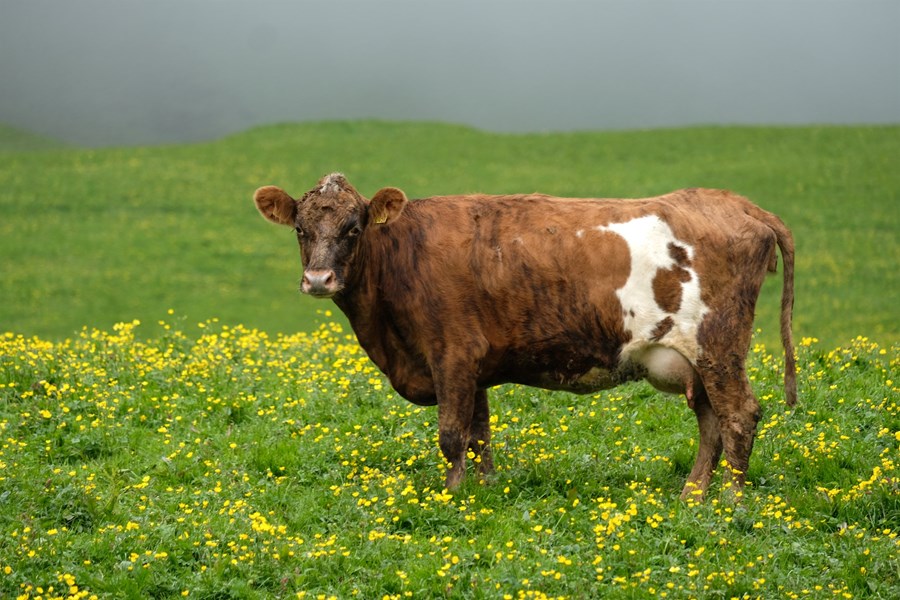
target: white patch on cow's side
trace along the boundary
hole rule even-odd
[[[578,229],[575,234],[577,238],[582,238],[584,234],[584,230],[582,229]]]
[[[595,227],[599,231],[606,231],[620,235],[628,244],[631,261],[629,277],[624,286],[616,291],[622,307],[625,328],[633,337],[622,351],[622,356],[627,359],[631,353],[652,343],[657,343],[675,348],[693,363],[700,352],[696,333],[708,308],[701,299],[699,277],[691,264],[682,267],[690,274],[690,279],[682,284],[681,302],[676,313],[668,313],[658,305],[653,292],[653,280],[658,270],[671,268],[676,264],[668,245],[673,244],[684,249],[690,262],[695,258],[693,246],[677,239],[668,224],[656,215],[649,215],[624,222]],[[674,323],[672,329],[656,342],[652,339],[658,323],[670,316]]]

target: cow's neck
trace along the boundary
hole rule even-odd
[[[376,316],[378,302],[373,293],[366,293],[358,288],[335,297],[334,301],[337,306],[346,316],[361,345],[368,350],[368,346],[375,343],[381,329],[378,318]]]
[[[384,311],[378,296],[378,269],[373,269],[366,259],[373,254],[370,243],[362,243],[351,270],[352,276],[346,283],[345,291],[334,297],[334,302],[347,318],[361,346],[381,370],[386,372],[388,367],[388,356],[385,346],[387,332],[384,320]]]

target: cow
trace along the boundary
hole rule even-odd
[[[507,382],[585,395],[642,378],[663,392],[684,395],[698,422],[700,441],[697,456],[681,497],[703,498],[724,449],[727,486],[739,492],[744,483],[760,413],[745,367],[753,329],[754,310],[766,273],[776,271],[778,245],[783,262],[780,332],[785,355],[784,387],[787,405],[796,404],[796,374],[791,328],[793,297],[794,246],[791,232],[777,216],[728,191],[693,188],[644,199],[559,198],[541,194],[440,196],[409,201],[402,190],[387,186],[366,200],[341,173],[332,173],[297,200],[277,186],[261,186],[253,196],[258,211],[269,221],[295,229],[303,268],[301,291],[317,298],[330,298],[346,316],[362,347],[402,397],[417,405],[438,407],[439,447],[448,464],[445,485],[451,491],[464,480],[467,455],[474,453],[481,477],[493,472],[487,389]]]

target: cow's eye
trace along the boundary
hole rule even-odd
[[[358,236],[361,232],[361,228],[357,225],[354,226],[348,230],[347,235],[350,237],[354,237]]]
[[[305,238],[307,236],[306,235],[302,228],[296,225],[295,230],[298,236]]]

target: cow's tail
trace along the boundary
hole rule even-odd
[[[782,256],[783,266],[783,284],[781,304],[780,333],[785,355],[784,383],[786,404],[793,407],[797,401],[797,392],[796,369],[792,331],[792,314],[794,298],[794,242],[791,232],[780,218],[753,205],[752,216],[762,222],[774,232]],[[773,260],[771,271],[775,271],[775,264]]]

